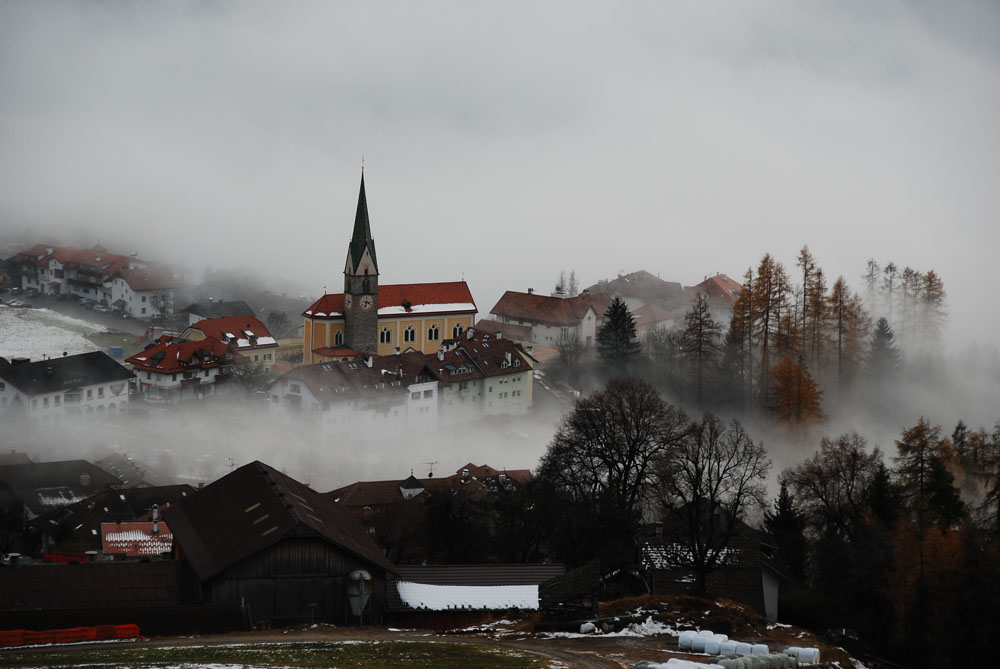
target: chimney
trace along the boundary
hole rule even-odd
[[[500,340],[502,338],[501,336],[502,332],[498,330],[494,335],[496,340]]]
[[[152,531],[152,535],[159,535],[158,517],[159,519],[158,509],[158,505],[154,504],[152,507],[152,520],[153,524]]]
[[[199,482],[197,487],[198,487],[199,490],[204,488],[204,482]]]
[[[79,479],[81,487],[88,487],[90,484],[90,475],[85,472],[80,475]]]
[[[527,289],[528,295],[533,294],[534,290],[534,289],[530,287]]]
[[[400,355],[401,353],[400,346],[399,348],[398,346],[394,348],[394,354],[396,355]]]
[[[368,368],[372,368],[373,364],[373,357],[369,355],[364,358],[364,363]]]
[[[469,479],[470,475],[469,470],[468,468],[463,468],[462,471],[462,479],[465,480]]]
[[[474,336],[474,329],[469,327],[466,331],[466,336],[467,340],[472,340]]]
[[[89,550],[85,552],[87,559],[87,563],[96,563],[98,555],[98,551],[94,550]]]

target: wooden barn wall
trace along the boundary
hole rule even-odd
[[[210,603],[238,605],[245,602],[255,623],[264,620],[277,621],[310,620],[315,614],[315,620],[343,625],[359,623],[358,619],[351,615],[346,593],[348,574],[357,569],[367,570],[372,576],[372,593],[365,611],[364,624],[383,622],[385,614],[385,574],[379,569],[320,539],[290,538],[236,564],[211,581],[207,589]]]

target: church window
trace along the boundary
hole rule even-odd
[[[404,342],[414,342],[416,338],[416,332],[414,326],[408,326],[404,332]]]
[[[464,330],[462,324],[456,324],[453,329],[453,338],[457,338],[461,336]]]
[[[343,345],[344,335],[342,330],[338,330],[334,336],[334,342],[335,346]]]
[[[440,339],[440,331],[437,325],[432,325],[428,330],[428,337],[427,337],[429,341],[435,341]]]
[[[392,331],[388,328],[383,328],[380,334],[380,343],[387,344],[391,343],[392,339]]]

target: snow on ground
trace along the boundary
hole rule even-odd
[[[553,632],[543,634],[542,637],[553,638],[581,638],[597,636],[604,637],[639,637],[661,635],[666,634],[677,635],[677,631],[673,628],[655,620],[650,616],[640,623],[633,623],[620,631],[599,634],[589,633]]]
[[[59,357],[65,352],[70,355],[94,351],[97,347],[85,336],[108,331],[104,327],[79,319],[63,315],[47,309],[28,309],[0,306],[0,356],[9,359],[13,357],[27,357],[33,360],[41,359],[44,353],[50,357]]]

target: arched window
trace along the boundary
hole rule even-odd
[[[458,338],[462,335],[464,331],[464,327],[460,324],[456,324],[453,328],[453,338]]]
[[[338,346],[343,344],[344,334],[342,330],[338,330],[334,336],[334,346]]]
[[[385,344],[390,344],[392,341],[392,334],[391,329],[387,327],[383,329],[380,333],[380,343]]]
[[[428,341],[436,341],[440,339],[440,331],[437,325],[432,325],[428,330]]]
[[[407,326],[404,332],[404,342],[414,342],[416,338],[416,332],[414,326]]]

